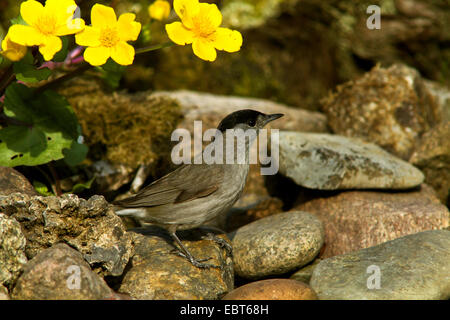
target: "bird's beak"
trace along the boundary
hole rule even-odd
[[[274,114],[266,115],[264,121],[264,125],[265,125],[270,122],[277,119],[282,117],[283,115],[284,117],[284,114],[278,113],[276,114]]]

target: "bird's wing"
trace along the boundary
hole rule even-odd
[[[114,204],[124,208],[149,207],[167,204],[184,202],[207,196],[215,192],[222,183],[224,174],[223,167],[219,165],[193,164],[181,166],[174,171],[145,187],[132,197],[114,202]]]

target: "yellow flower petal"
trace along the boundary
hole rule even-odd
[[[222,22],[222,15],[220,11],[215,4],[201,3],[199,5],[200,10],[198,16],[201,17],[202,21],[208,21],[208,22],[211,26],[216,28],[219,27]]]
[[[43,56],[46,61],[48,61],[52,59],[57,52],[61,50],[62,46],[62,42],[60,38],[56,36],[49,36],[44,38],[44,43],[39,46],[39,50],[40,52]]]
[[[133,41],[137,40],[138,37],[141,29],[141,24],[138,22],[134,21],[135,19],[135,14],[131,13],[125,13],[119,16],[117,27],[118,25],[118,32],[120,40],[125,41]]]
[[[75,35],[75,40],[78,45],[85,46],[91,46],[95,47],[100,46],[100,39],[99,41],[100,34],[100,30],[96,28],[90,26],[86,26],[83,31]]]
[[[2,40],[1,46],[3,51],[1,53],[3,56],[12,61],[18,61],[22,59],[25,55],[27,51],[27,47],[15,43],[11,41],[9,36],[8,33],[3,41]]]
[[[94,66],[99,66],[105,64],[107,60],[111,55],[111,50],[110,48],[102,47],[89,47],[85,50],[84,55],[84,59],[89,63]]]
[[[77,6],[74,0],[46,0],[45,7],[47,9],[55,13],[64,14],[68,14],[73,15],[74,12]],[[71,12],[70,13],[68,8],[70,8]]]
[[[83,19],[70,19],[72,20],[67,20],[66,24],[59,26],[56,31],[56,35],[61,36],[78,33],[78,32],[82,31],[85,27],[85,23]]]
[[[162,0],[157,0],[148,7],[148,11],[151,18],[155,19],[160,21],[168,18],[171,9],[170,4],[169,2]]]
[[[11,41],[21,45],[28,46],[40,45],[45,40],[41,33],[36,30],[35,28],[28,26],[16,24],[17,25],[12,25],[9,29],[8,34],[10,35]]]
[[[121,65],[128,65],[132,64],[134,59],[135,53],[135,51],[133,47],[125,42],[119,42],[118,44],[111,49],[111,58],[116,62]]]
[[[97,28],[108,27],[112,27],[116,26],[117,20],[116,15],[113,9],[114,8],[108,7],[100,4],[96,4],[92,7],[91,14],[91,23],[93,27],[99,27]]]
[[[65,34],[61,34],[61,35],[72,34],[78,31],[74,30],[73,32],[68,33],[68,29],[73,28],[72,19],[77,6],[74,0],[47,0],[45,6],[45,10],[47,14],[57,18],[56,25],[57,32],[55,29],[55,35],[60,35],[58,30]],[[84,27],[84,21],[83,24]]]
[[[40,16],[44,11],[44,6],[43,8],[42,4],[37,1],[33,0],[30,0],[23,2],[20,7],[20,12],[23,19],[30,25],[31,25],[35,22],[36,18]]]
[[[216,51],[212,43],[204,39],[198,38],[200,39],[195,39],[192,46],[194,54],[200,58],[207,61],[215,61],[216,57],[217,56]]]
[[[196,16],[199,13],[200,7],[198,0],[174,0],[173,5],[175,11],[182,21],[184,25],[188,28],[192,28],[193,26],[192,17]]]
[[[239,31],[231,30],[227,28],[218,28],[216,32],[215,37],[214,45],[216,49],[220,50],[224,50],[228,52],[235,52],[239,51],[242,45],[243,39],[241,34]]]
[[[190,30],[184,27],[184,25],[180,22],[173,22],[173,23],[165,25],[166,31],[170,39],[170,40],[179,45],[183,45],[192,43],[194,39],[194,33]]]

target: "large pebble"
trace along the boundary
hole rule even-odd
[[[42,251],[31,260],[24,268],[24,273],[20,276],[12,293],[12,298],[22,300],[81,300],[106,299],[110,297],[113,293],[104,280],[92,271],[80,253],[66,245],[61,243]]]
[[[432,230],[406,236],[369,248],[323,260],[316,266],[311,279],[310,284],[320,299],[411,299],[418,300],[441,299],[450,299],[450,231],[444,230]]]
[[[440,229],[449,226],[449,211],[439,200],[432,189],[424,183],[419,190],[408,192],[394,192],[352,191],[342,192],[336,195],[329,195],[312,200],[297,206],[295,210],[303,210],[317,215],[324,224],[325,232],[325,247],[321,254],[322,258],[343,254],[372,246],[410,234],[432,229]]]
[[[287,279],[268,279],[249,283],[235,289],[222,298],[225,300],[317,300],[317,297],[314,291],[306,284],[299,281]]]
[[[127,294],[136,299],[169,300],[177,299],[191,299],[195,300],[206,299],[218,299],[233,289],[234,277],[231,258],[227,252],[214,242],[210,240],[202,240],[201,237],[206,235],[210,229],[204,228],[185,231],[177,233],[180,239],[195,258],[200,259],[212,258],[204,262],[220,267],[218,268],[201,269],[194,266],[186,259],[175,254],[171,239],[167,232],[155,226],[141,230],[135,230],[140,233],[130,232],[133,238],[135,253],[131,260],[130,266],[126,271],[118,291]],[[229,241],[224,235],[220,235],[225,241]]]
[[[424,179],[422,172],[410,164],[390,154],[374,144],[363,142],[362,140],[335,135],[281,131],[279,137],[279,172],[295,181],[298,185],[313,189],[329,190],[344,189],[366,189],[370,188],[383,189],[403,189],[410,188],[420,185]]]
[[[35,189],[31,184],[21,173],[14,169],[9,167],[0,166],[0,195],[7,195],[18,192],[30,195],[39,195]]]
[[[235,271],[240,277],[256,279],[271,275],[275,275],[282,274],[311,262],[318,253],[324,242],[324,232],[321,221],[314,215],[304,212],[286,212],[273,215],[253,222],[240,228],[229,236],[232,238],[233,250],[233,258]]]

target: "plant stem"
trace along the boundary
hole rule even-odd
[[[4,72],[1,77],[0,82],[0,96],[4,95],[3,94],[3,92],[10,83],[15,79],[15,75],[13,71],[13,65],[11,64]]]
[[[48,165],[49,168],[53,178],[55,182],[56,195],[59,196],[63,195],[62,194],[62,192],[59,178],[58,177],[57,173],[54,167],[53,161],[51,162],[49,162]]]
[[[35,91],[35,95],[41,93],[46,90],[51,89],[63,82],[71,79],[76,76],[81,74],[90,69],[94,67],[93,66],[85,62],[76,69],[58,78],[48,82],[39,88]],[[136,49],[135,54],[140,54],[153,51],[164,48],[174,45],[175,44],[171,41],[151,46],[138,49]]]
[[[44,177],[50,185],[51,188],[54,194],[56,195],[56,192],[55,187],[52,181],[48,175],[40,166],[36,166],[36,167],[38,170]]]
[[[49,89],[51,89],[63,82],[71,79],[76,76],[81,74],[93,67],[93,66],[87,63],[84,63],[81,65],[76,69],[70,72],[66,73],[66,74],[47,83],[36,89],[35,93],[34,94],[36,95],[45,91]]]
[[[136,49],[135,53],[138,54],[140,54],[153,51],[164,48],[169,47],[174,45],[174,43],[170,41],[167,42],[147,47]]]

